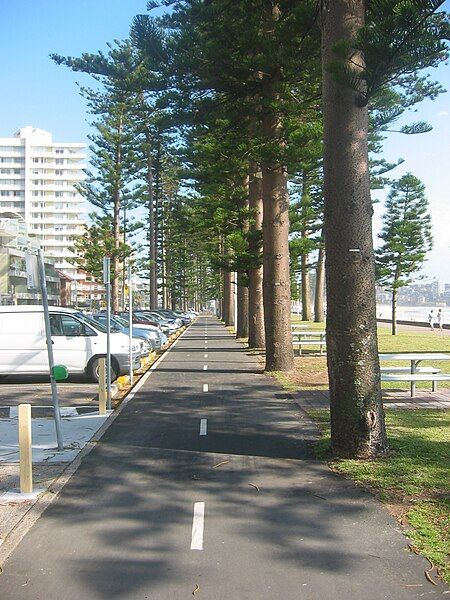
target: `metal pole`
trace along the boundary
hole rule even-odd
[[[133,382],[133,371],[132,342],[133,338],[132,327],[133,298],[132,289],[132,277],[131,266],[128,266],[128,279],[129,301],[129,368],[130,386]]]
[[[110,258],[105,256],[103,266],[104,283],[106,287],[106,307],[107,317],[106,321],[107,337],[106,377],[107,391],[107,409],[111,411],[111,360],[110,337],[111,333],[110,329],[111,321],[111,303],[110,264]]]
[[[42,250],[38,250],[38,263],[40,283],[43,307],[45,327],[47,349],[50,374],[50,379],[55,425],[58,451],[62,451],[64,447],[61,428],[61,421],[56,382],[53,371],[54,363],[53,351],[49,313],[48,296],[47,294],[44,259]]]

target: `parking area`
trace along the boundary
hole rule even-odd
[[[23,375],[21,376],[8,376],[0,378],[0,417],[2,412],[21,403],[30,403],[34,409],[33,413],[39,407],[52,407],[51,387],[47,376],[41,375]],[[84,407],[91,410],[97,405],[97,398],[98,388],[97,384],[91,382],[84,376],[71,376],[68,380],[57,384],[58,394],[61,407]]]

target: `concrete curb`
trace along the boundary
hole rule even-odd
[[[0,574],[2,566],[26,534],[43,513],[52,503],[77,470],[83,460],[94,448],[103,435],[135,395],[146,382],[152,373],[167,356],[173,348],[189,329],[187,327],[152,365],[139,381],[132,388],[119,405],[79,452],[76,457],[61,473],[53,482],[50,487],[33,502],[28,510],[0,543]]]

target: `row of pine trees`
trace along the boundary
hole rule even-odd
[[[265,347],[267,371],[281,371],[293,369],[291,326],[292,281],[300,275],[305,320],[310,318],[310,273],[315,270],[315,318],[322,321],[324,310],[323,291],[326,287],[327,354],[331,405],[332,451],[336,456],[369,457],[384,455],[388,450],[381,397],[376,325],[375,282],[371,190],[390,184],[389,173],[397,165],[382,159],[382,142],[388,130],[411,136],[430,130],[422,121],[399,126],[395,123],[425,98],[435,98],[443,89],[423,71],[447,59],[448,20],[439,0],[241,0],[170,0],[148,3],[148,13],[134,17],[128,40],[112,42],[107,53],[84,54],[79,58],[52,56],[56,62],[93,76],[93,87],[81,89],[93,117],[92,170],[81,191],[100,210],[79,249],[89,272],[99,271],[99,254],[112,255],[114,310],[120,306],[120,271],[127,255],[133,255],[137,269],[147,274],[150,286],[149,306],[200,304],[220,297],[222,319],[232,321],[232,298],[237,287],[237,335],[249,338],[250,347]],[[414,230],[417,244],[403,252],[404,271],[397,269],[396,287],[413,273],[431,243],[429,218],[422,229]],[[398,263],[386,220],[383,245],[378,253],[379,279],[389,285]],[[421,222],[424,193],[415,205],[416,222]],[[393,189],[392,206],[399,204],[398,187]]]

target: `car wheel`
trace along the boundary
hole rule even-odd
[[[89,376],[92,382],[98,383],[99,379],[99,359],[97,358],[90,363],[89,370]],[[111,382],[115,381],[118,376],[118,371],[112,359],[111,364]]]

